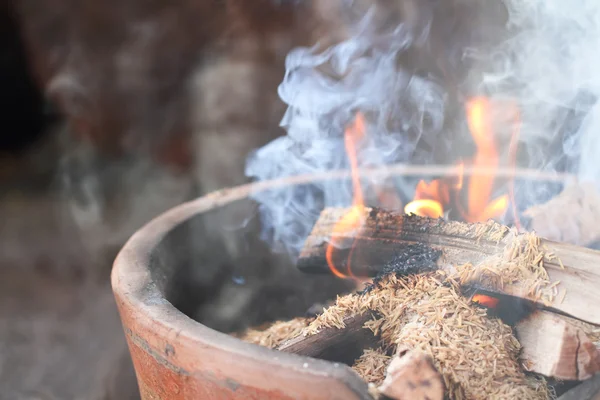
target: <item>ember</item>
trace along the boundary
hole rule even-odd
[[[472,300],[474,303],[482,305],[488,308],[496,308],[498,305],[500,300],[498,298],[490,296],[478,294],[477,294],[472,297]]]

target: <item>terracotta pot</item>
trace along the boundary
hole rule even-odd
[[[169,281],[173,276],[170,254],[177,251],[170,236],[189,221],[206,212],[246,198],[253,191],[310,181],[316,177],[305,177],[292,180],[253,184],[217,192],[177,207],[156,218],[132,236],[116,259],[112,274],[112,285],[134,365],[141,394],[144,400],[211,399],[369,399],[366,384],[347,366],[284,353],[244,342],[229,335],[219,332],[189,318],[171,304],[168,294]]]
[[[132,236],[116,259],[112,274],[112,285],[132,357],[143,400],[211,399],[370,399],[366,384],[347,366],[289,354],[246,343],[233,337],[210,328],[190,318],[173,306],[168,291],[175,269],[180,262],[176,232],[194,219],[235,202],[246,199],[254,192],[328,179],[347,179],[347,172],[333,172],[315,176],[303,176],[242,186],[213,193],[194,201],[179,206],[156,218]],[[454,174],[447,168],[439,167],[421,168],[397,166],[383,170],[372,170],[367,174],[400,175]],[[518,175],[535,178],[536,173],[526,172]],[[501,171],[500,175],[510,175],[512,171]]]

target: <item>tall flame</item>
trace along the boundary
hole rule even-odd
[[[440,180],[434,180],[429,184],[421,180],[417,186],[413,201],[406,205],[405,212],[430,217],[442,217],[448,206],[452,203],[457,209],[463,219],[468,222],[478,222],[500,217],[506,210],[509,204],[509,196],[505,195],[492,199],[495,181],[494,172],[500,165],[500,158],[497,148],[497,140],[494,130],[494,122],[492,116],[493,107],[491,101],[485,97],[474,97],[467,102],[466,107],[468,126],[476,148],[475,156],[467,162],[475,172],[469,177],[467,187],[467,205],[463,208],[460,193],[464,188],[464,162],[458,163],[459,174],[455,182],[448,179]],[[510,154],[509,162],[514,166],[515,162],[516,142],[518,135],[518,111],[513,124],[515,127],[511,135]],[[511,179],[509,186],[510,198],[515,216],[515,221],[518,228],[518,221],[514,204],[514,193]],[[486,170],[486,173],[477,173],[477,170]]]
[[[358,165],[358,144],[365,134],[365,124],[363,115],[358,113],[353,123],[345,129],[344,140],[345,147],[350,163],[353,192],[353,200],[351,210],[341,220],[337,222],[333,229],[332,238],[326,250],[326,259],[329,267],[335,276],[342,278],[350,277],[354,277],[351,268],[351,262],[354,246],[352,246],[348,254],[346,265],[346,273],[342,272],[334,263],[333,256],[336,250],[343,245],[340,241],[336,240],[336,235],[343,233],[356,232],[362,227],[364,220],[364,197],[360,181],[360,177]]]
[[[477,149],[473,162],[473,167],[477,170],[478,168],[496,170],[499,165],[499,157],[495,142],[490,101],[484,97],[477,97],[468,101],[467,106],[468,125]],[[469,179],[468,198],[468,212],[463,214],[463,218],[468,222],[476,222],[498,217],[505,211],[508,205],[508,197],[504,195],[497,199],[490,201],[494,184],[494,179],[493,175],[487,175],[474,173]]]

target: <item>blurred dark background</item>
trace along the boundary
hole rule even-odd
[[[297,28],[291,2],[262,1],[190,1],[160,2],[68,0],[28,1],[0,2],[0,399],[138,399],[136,384],[109,284],[111,262],[126,239],[139,227],[168,208],[212,190],[245,182],[243,168],[247,152],[280,134],[278,123],[284,109],[275,91],[283,75],[283,59],[292,46],[310,41],[308,22]]]
[[[134,399],[139,396],[109,284],[110,268],[119,249],[132,233],[162,211],[209,191],[245,183],[244,166],[247,154],[283,133],[278,125],[285,108],[277,96],[277,87],[283,78],[285,56],[293,47],[321,42],[324,47],[346,34],[340,0],[175,0],[171,2],[126,0],[0,0],[0,399]],[[408,55],[416,73],[437,74],[451,87],[464,79],[460,65],[461,53],[448,44],[482,37],[477,32],[495,33],[489,20],[472,17],[478,10],[461,0],[437,10],[433,18],[452,16],[448,24],[434,24],[433,39],[427,53]],[[422,19],[413,0],[397,1],[411,18]],[[479,22],[480,31],[460,22],[461,18]],[[235,252],[235,245],[222,238],[227,253]]]

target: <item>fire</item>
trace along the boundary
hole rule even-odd
[[[490,308],[497,308],[498,305],[500,300],[498,298],[485,295],[481,294],[475,294],[471,299],[473,303],[476,303],[485,307]]]
[[[473,163],[474,168],[493,169],[499,167],[499,156],[495,144],[491,113],[491,104],[487,98],[480,97],[470,100],[467,105],[468,125],[477,148]],[[469,222],[476,222],[498,217],[506,210],[508,203],[507,195],[490,202],[494,181],[493,176],[474,173],[470,178],[468,193],[468,212],[463,214],[463,218]]]
[[[459,173],[454,182],[449,179],[437,179],[428,184],[421,180],[417,186],[414,200],[405,206],[404,212],[435,218],[443,216],[445,211],[451,204],[455,206],[461,217],[468,222],[478,222],[500,217],[507,209],[509,205],[509,195],[503,195],[497,198],[492,198],[495,181],[493,172],[500,167],[500,157],[497,147],[497,139],[494,131],[492,114],[493,108],[492,102],[487,97],[476,97],[469,100],[466,105],[468,127],[476,147],[476,152],[472,159],[465,162],[461,161],[457,166]],[[511,138],[510,162],[514,165],[516,161],[514,155],[518,133],[518,129],[514,129]],[[468,178],[468,182],[465,188],[464,168],[466,162],[475,172]],[[463,206],[461,194],[466,187],[467,205]],[[510,194],[514,201],[511,181]],[[516,118],[513,125],[518,125],[518,114]],[[477,173],[477,170],[485,170],[487,173]],[[516,213],[513,200],[513,212]]]
[[[454,205],[462,218],[468,222],[478,222],[496,218],[502,215],[512,202],[514,211],[514,189],[511,181],[509,185],[509,195],[503,195],[497,198],[492,198],[495,182],[494,171],[500,167],[500,155],[498,151],[496,132],[494,131],[493,106],[490,99],[483,97],[474,97],[467,102],[466,107],[468,126],[477,150],[472,159],[458,162],[457,167],[458,173],[455,178],[436,179],[428,183],[422,180],[417,185],[414,199],[404,207],[404,212],[435,218],[443,217],[449,206]],[[354,239],[350,245],[339,238],[342,233],[347,237],[359,232],[363,225],[365,205],[360,179],[358,156],[358,147],[366,132],[364,116],[359,112],[355,119],[346,129],[344,135],[345,150],[350,162],[353,191],[353,200],[351,209],[334,227],[331,240],[326,251],[326,259],[329,267],[334,275],[341,278],[355,277],[352,272],[351,261],[354,250]],[[509,161],[513,166],[516,161],[515,152],[518,135],[518,112],[514,112],[515,118],[510,125],[515,126],[512,133],[509,154]],[[333,255],[342,248],[349,248],[347,259],[343,266],[337,265]],[[466,180],[464,176],[465,165],[471,166],[474,172]],[[467,197],[466,207],[461,200],[465,188]],[[518,228],[518,219],[515,219]]]
[[[443,216],[444,211],[443,204],[447,204],[450,200],[449,187],[446,183],[436,179],[429,184],[422,180],[418,184],[416,190],[414,200],[405,206],[405,213],[409,214],[412,213],[433,218],[438,218]]]
[[[358,113],[353,123],[345,130],[344,139],[345,148],[350,162],[353,191],[353,202],[351,210],[335,225],[332,234],[332,239],[326,250],[326,259],[329,267],[335,276],[342,278],[350,277],[354,277],[351,268],[351,260],[354,247],[353,245],[349,252],[346,264],[346,272],[342,272],[335,264],[333,258],[335,251],[344,245],[339,241],[334,238],[341,233],[357,232],[363,226],[364,207],[365,209],[363,192],[360,182],[360,176],[358,166],[358,144],[365,134],[365,126],[363,114]]]
[[[418,215],[433,218],[438,218],[442,217],[444,212],[442,204],[439,201],[431,199],[421,199],[419,200],[415,200],[409,203],[405,207],[405,213],[409,214],[413,213]]]

